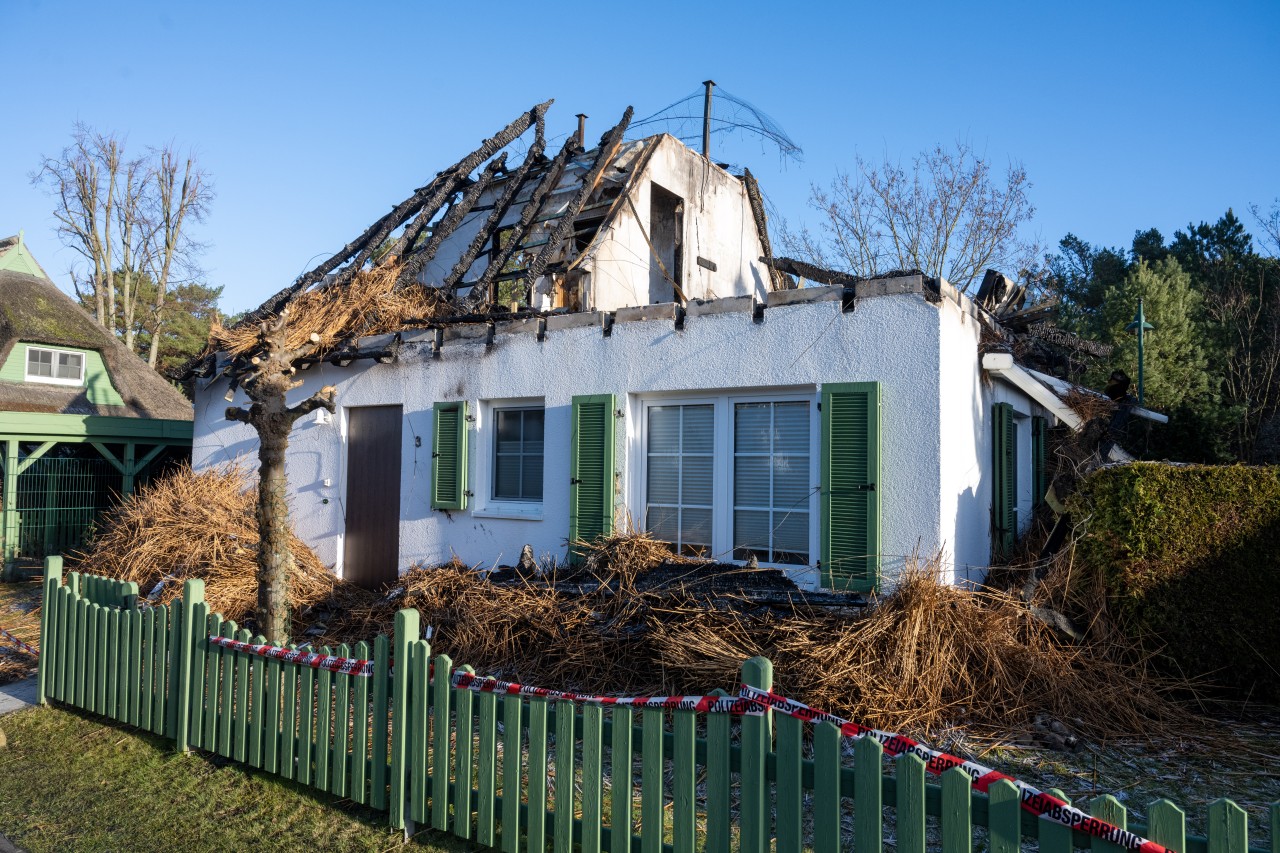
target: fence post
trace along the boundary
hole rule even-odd
[[[50,672],[54,665],[56,621],[57,591],[61,587],[63,566],[61,556],[50,556],[45,558],[44,585],[41,618],[40,644],[38,661],[37,692],[38,703],[46,706],[48,696]]]
[[[420,615],[416,609],[401,609],[396,615],[393,640],[394,648],[392,665],[391,742],[391,769],[389,815],[391,826],[404,830],[408,800],[408,792],[406,788],[406,736],[410,725],[408,696],[410,664],[409,659],[410,644],[420,636]],[[416,768],[414,772],[425,772],[425,768]]]
[[[771,746],[771,711],[766,710],[762,716],[744,716],[742,726],[740,831],[742,853],[765,853],[770,847],[769,827],[771,811],[768,800],[769,785],[766,773],[766,765]],[[762,657],[754,657],[743,663],[742,676],[744,684],[767,691],[772,689],[773,674],[771,661]]]
[[[202,635],[204,626],[195,624],[195,606],[204,601],[204,581],[199,579],[187,579],[184,585],[178,629],[179,633],[175,640],[175,655],[178,665],[178,672],[171,672],[170,701],[176,703],[175,740],[179,752],[189,752],[192,671],[195,644],[204,640]]]

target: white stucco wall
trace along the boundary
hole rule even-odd
[[[536,339],[537,320],[501,326],[492,348],[485,349],[483,327],[451,327],[438,360],[430,357],[431,332],[408,333],[397,363],[383,365],[360,360],[345,368],[321,364],[304,373],[299,398],[327,384],[336,385],[340,414],[330,425],[302,420],[293,433],[289,462],[295,527],[325,562],[341,570],[343,518],[345,494],[344,415],[349,407],[396,404],[404,406],[400,533],[401,566],[445,561],[455,554],[476,567],[514,562],[525,542],[539,555],[563,557],[568,529],[570,408],[573,395],[614,393],[626,416],[618,431],[619,509],[641,519],[627,473],[638,468],[628,457],[638,425],[636,395],[704,390],[767,389],[813,393],[825,382],[877,381],[882,388],[882,576],[888,585],[906,556],[948,548],[957,554],[957,519],[966,519],[987,535],[979,467],[991,451],[951,441],[942,413],[977,407],[968,401],[977,377],[967,377],[951,354],[953,347],[974,347],[974,331],[959,325],[959,315],[917,293],[859,299],[855,311],[841,314],[838,289],[818,289],[825,301],[769,306],[761,323],[752,322],[749,298],[691,306],[683,331],[676,331],[667,307],[621,311],[609,337],[602,335],[599,314],[551,317],[544,342]],[[466,511],[446,513],[429,509],[431,409],[433,402],[467,399],[477,420],[469,425],[470,472],[476,473],[480,455],[488,452],[485,400],[540,398],[546,406],[544,496],[540,518],[493,517],[484,510],[484,486],[471,479],[477,495]],[[193,461],[198,468],[240,457],[255,463],[256,440],[250,427],[225,420],[225,379],[197,391]],[[948,497],[946,490],[963,485],[967,476],[976,497]],[[817,582],[816,570],[794,572],[806,586]],[[941,403],[942,395],[966,398],[963,406]],[[979,553],[963,536],[964,555]]]

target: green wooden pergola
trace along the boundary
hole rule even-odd
[[[3,560],[6,576],[12,576],[18,555],[20,522],[18,500],[19,478],[49,452],[61,446],[90,446],[121,475],[121,495],[128,495],[133,492],[139,477],[169,448],[189,448],[192,440],[192,421],[22,412],[0,412],[0,448],[3,452],[3,507],[0,511],[0,530],[3,540]],[[121,448],[122,452],[113,451],[112,446]]]

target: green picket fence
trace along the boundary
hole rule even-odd
[[[987,795],[973,792],[968,775],[955,768],[930,785],[919,757],[904,754],[887,767],[880,743],[864,737],[848,753],[838,728],[777,715],[735,718],[722,714],[591,706],[457,689],[450,684],[451,659],[432,655],[414,610],[398,613],[393,636],[322,652],[374,660],[372,677],[340,674],[236,651],[209,642],[209,635],[260,641],[207,609],[201,581],[186,581],[183,598],[166,607],[138,608],[136,586],[71,573],[63,584],[60,559],[46,560],[39,695],[172,738],[180,750],[196,747],[386,812],[395,827],[427,826],[509,853],[625,851],[631,853],[706,851],[880,851],[886,844],[885,807],[893,817],[891,846],[901,853],[940,849],[945,853],[1015,853],[1030,843],[1049,853],[1082,849],[1116,853],[1122,849],[1022,811],[1015,786],[998,781]],[[1091,801],[1090,814],[1183,853],[1265,853],[1248,845],[1248,814],[1227,798],[1208,806],[1208,838],[1186,835],[1184,812],[1166,799],[1150,804],[1146,823],[1130,821],[1123,805],[1108,795]],[[743,664],[743,682],[766,689],[772,687],[772,664],[758,657]],[[1270,806],[1271,853],[1280,853],[1280,802]]]

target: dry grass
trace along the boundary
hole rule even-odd
[[[438,288],[415,283],[396,289],[395,284],[401,268],[396,264],[365,270],[355,275],[348,285],[341,287],[318,286],[293,298],[288,305],[288,347],[297,348],[308,342],[310,333],[319,335],[318,354],[325,354],[348,339],[400,331],[409,320],[434,318],[450,312],[453,308]],[[211,346],[237,356],[249,355],[259,347],[259,329],[254,324],[226,328],[217,324],[211,331]]]
[[[137,583],[144,597],[163,579],[165,584],[155,603],[166,603],[181,594],[182,580],[199,577],[206,583],[206,600],[213,611],[242,623],[255,606],[258,533],[255,515],[257,492],[240,466],[226,466],[195,473],[187,466],[146,486],[124,500],[101,524],[101,533],[80,553],[75,555],[69,568]],[[295,608],[331,597],[335,583],[334,576],[296,536],[291,543],[297,566],[291,585],[291,600]]]

